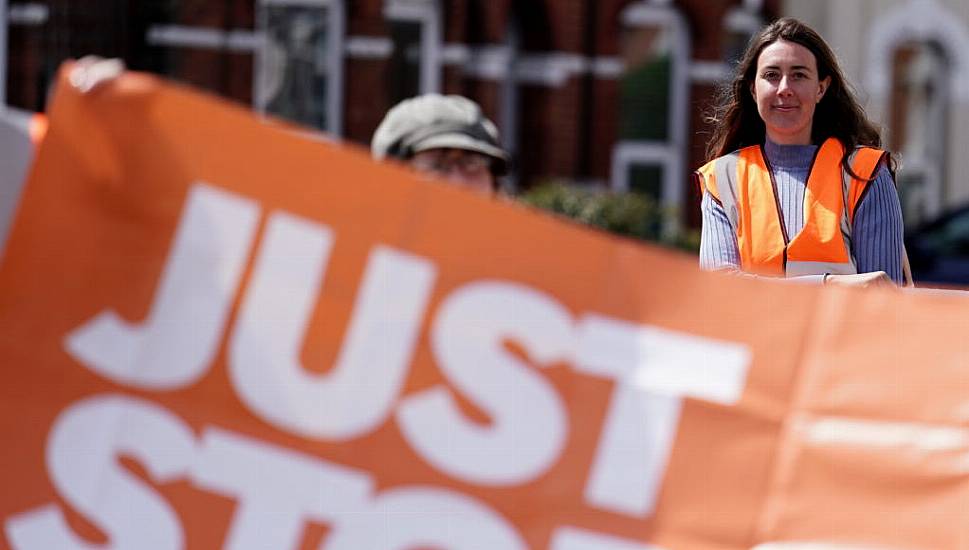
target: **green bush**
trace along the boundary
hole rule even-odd
[[[546,183],[532,188],[520,195],[518,199],[525,203],[616,234],[657,243],[669,247],[694,252],[699,249],[699,233],[694,230],[680,230],[672,234],[664,230],[664,225],[674,214],[665,210],[652,198],[638,193],[605,191],[584,186],[580,187],[558,183]]]

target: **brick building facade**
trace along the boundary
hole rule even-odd
[[[777,15],[779,0],[396,0],[102,0],[82,3],[66,0],[9,3],[8,13],[9,47],[6,87],[7,104],[34,110],[42,109],[45,93],[57,65],[65,58],[91,53],[122,58],[134,69],[156,72],[265,111],[327,131],[349,141],[366,144],[386,109],[402,98],[428,91],[463,94],[477,100],[499,127],[516,160],[512,181],[521,188],[549,178],[640,191],[658,197],[694,227],[698,222],[695,192],[690,188],[688,172],[702,162],[705,143],[702,116],[720,82],[729,77],[731,60],[759,25]]]

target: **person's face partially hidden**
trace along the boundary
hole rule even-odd
[[[491,160],[488,156],[475,152],[461,149],[447,148],[439,148],[420,152],[411,157],[409,164],[418,171],[437,175],[459,184],[483,193],[491,194],[494,190],[494,177],[491,172]]]

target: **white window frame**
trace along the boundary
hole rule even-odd
[[[501,82],[501,102],[499,115],[504,146],[513,159],[519,158],[519,121],[521,100],[519,82],[516,77],[515,68],[516,60],[520,57],[521,31],[519,21],[513,16],[509,16],[503,48],[503,65],[505,69],[505,75]],[[517,190],[519,171],[513,164],[509,175],[505,178],[512,190]],[[514,10],[509,9],[509,14]]]
[[[750,13],[757,13],[761,11],[763,7],[763,0],[742,0],[742,9]]]
[[[256,8],[256,24],[257,34],[262,37],[254,52],[253,91],[253,108],[258,113],[265,114],[268,100],[265,96],[266,90],[261,89],[262,75],[264,68],[265,13],[263,8],[267,6],[299,6],[324,7],[328,9],[328,22],[329,26],[327,37],[328,45],[327,102],[326,108],[327,118],[327,126],[324,130],[334,136],[342,136],[343,78],[343,66],[345,31],[345,12],[343,0],[258,0]]]
[[[760,7],[758,2],[746,2],[741,6],[735,6],[729,9],[724,16],[723,25],[724,30],[735,33],[743,33],[749,36],[752,36],[759,32],[764,23],[759,11]]]
[[[946,122],[952,106],[951,95],[951,81],[948,70],[932,73],[944,81],[932,103],[927,106],[929,111],[934,111],[930,120],[921,122],[936,139],[928,140],[938,149],[934,152],[941,158],[933,158],[931,151],[928,158],[920,154],[909,154],[904,142],[898,152],[902,155],[905,170],[901,176],[900,184],[904,182],[904,173],[920,176],[924,187],[915,190],[915,204],[903,204],[904,218],[909,225],[915,225],[935,217],[942,212],[945,192],[945,171],[948,164],[947,151],[938,148],[939,143],[947,143],[950,132]],[[919,42],[925,44],[936,44],[942,51],[942,61],[947,67],[952,65],[952,54],[942,45],[935,41]],[[905,188],[901,189],[903,197],[907,196]],[[906,113],[905,117],[911,117],[911,113]],[[912,126],[906,125],[906,129],[910,130]]]
[[[421,24],[421,47],[419,85],[419,92],[423,94],[440,92],[441,86],[442,58],[442,46],[443,40],[440,2],[436,0],[385,0],[383,12],[386,20],[397,21],[417,22]]]
[[[8,11],[7,0],[0,0],[0,106],[6,107],[7,70],[8,52]]]
[[[11,25],[32,26],[39,26],[44,24],[49,20],[50,10],[48,5],[37,2],[17,2],[11,3],[7,0],[0,0],[0,108],[7,108],[7,97],[6,93],[8,73],[8,56],[9,48],[8,41],[9,29]]]
[[[691,43],[689,28],[683,16],[674,8],[663,2],[638,1],[629,5],[620,12],[621,24],[626,27],[647,26],[662,26],[668,30],[672,42],[669,49],[671,66],[670,101],[668,112],[668,140],[617,140],[613,147],[611,167],[611,187],[618,191],[629,191],[629,170],[636,165],[648,165],[661,166],[663,170],[660,202],[664,209],[677,214],[666,219],[664,231],[674,233],[681,225],[680,215],[686,199],[687,186],[684,180],[687,149],[688,125],[688,109],[690,90]]]
[[[950,102],[948,107],[952,118],[948,131],[944,154],[946,166],[936,197],[929,199],[936,204],[936,212],[926,211],[926,217],[969,198],[967,190],[957,185],[946,185],[947,181],[959,181],[958,177],[969,166],[964,149],[969,140],[969,129],[965,123],[964,113],[969,105],[969,34],[961,18],[937,2],[924,0],[908,2],[875,18],[868,35],[866,70],[864,76],[865,87],[871,98],[871,103],[882,122],[887,123],[893,97],[892,88],[893,62],[896,51],[901,45],[911,42],[935,42],[942,47],[950,64],[948,97]]]

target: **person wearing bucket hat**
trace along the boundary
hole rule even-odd
[[[389,110],[375,132],[371,144],[372,156],[376,159],[394,158],[406,162],[418,171],[435,174],[477,190],[490,193],[497,189],[497,178],[507,172],[509,155],[500,145],[497,127],[484,116],[478,104],[467,98],[455,95],[427,94],[404,100]]]

